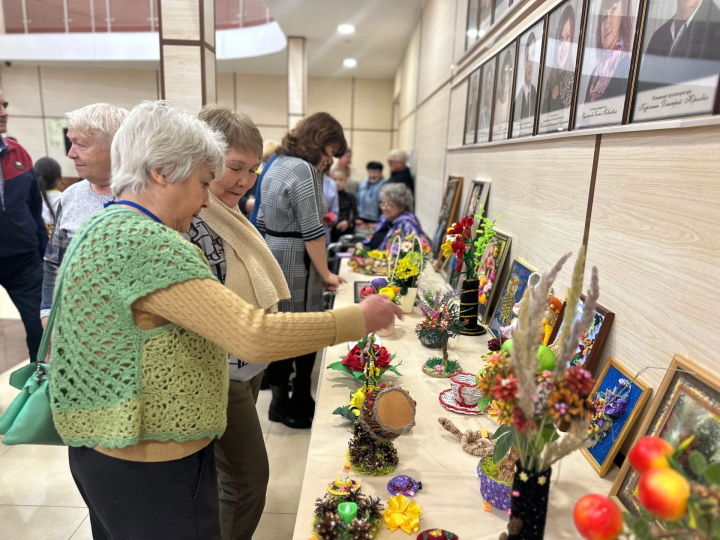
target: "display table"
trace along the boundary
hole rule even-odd
[[[414,499],[421,506],[420,531],[432,528],[443,528],[457,534],[461,540],[492,540],[505,531],[508,519],[507,513],[494,508],[491,513],[484,511],[476,469],[480,458],[464,453],[457,441],[438,423],[438,418],[449,417],[461,431],[483,427],[491,431],[497,429],[496,422],[485,415],[471,417],[446,410],[439,402],[439,394],[450,387],[449,379],[430,378],[421,371],[422,362],[439,352],[422,346],[414,332],[415,325],[423,318],[416,306],[414,312],[396,323],[396,334],[383,340],[383,345],[397,356],[393,364],[403,363],[399,368],[402,378],[387,371],[382,380],[395,382],[408,390],[417,403],[416,425],[410,433],[395,440],[400,462],[392,476],[370,477],[344,470],[348,445],[351,435],[351,423],[332,411],[349,403],[350,392],[359,388],[348,375],[324,367],[348,353],[347,343],[326,349],[320,376],[317,404],[293,540],[306,540],[312,536],[312,523],[315,500],[326,492],[327,484],[337,477],[347,474],[361,483],[363,493],[388,500],[387,482],[395,475],[407,474],[424,484]],[[607,494],[619,469],[615,468],[603,479],[599,478],[579,450],[553,466],[546,539],[579,538],[572,521],[573,504],[582,496],[592,492]],[[460,360],[464,372],[476,373],[482,366],[481,356],[487,352],[487,336],[459,336],[449,342],[449,357]],[[340,275],[349,281],[338,292],[334,307],[350,306],[354,300],[354,281],[368,281],[373,278],[352,272],[344,260]],[[432,268],[427,268],[420,281],[420,287],[433,290],[446,289],[442,279]],[[379,538],[416,539],[400,530],[391,533],[384,524]]]

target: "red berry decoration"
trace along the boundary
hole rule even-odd
[[[641,474],[650,469],[657,468],[666,468],[669,466],[667,456],[672,456],[674,452],[672,445],[668,442],[658,437],[650,436],[643,436],[634,446],[628,454],[628,458],[632,466],[637,472]]]
[[[623,530],[623,518],[622,513],[615,503],[607,497],[597,494],[591,494],[583,497],[576,503],[573,513],[573,520],[578,531],[585,540],[615,540]]]

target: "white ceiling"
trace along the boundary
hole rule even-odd
[[[308,76],[327,76],[381,78],[393,78],[417,21],[422,0],[265,0],[271,15],[279,24],[286,36],[301,36],[307,39]],[[286,52],[282,51],[274,54],[258,57],[218,62],[218,70],[257,73],[286,73]],[[343,23],[350,23],[356,27],[356,32],[348,36],[338,35],[337,26]],[[358,61],[357,67],[352,69],[344,68],[341,62],[350,56]]]

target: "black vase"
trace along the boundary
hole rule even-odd
[[[547,517],[550,483],[552,468],[549,468],[541,473],[524,470],[517,461],[515,475],[512,483],[510,517],[510,522],[508,526],[508,540],[543,540]]]
[[[460,298],[460,319],[467,321],[465,328],[460,333],[463,335],[482,335],[486,333],[486,330],[478,324],[478,307],[479,303],[478,299],[479,281],[478,277],[471,279],[466,279],[463,283]]]

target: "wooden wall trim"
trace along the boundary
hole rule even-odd
[[[600,154],[602,135],[598,134],[596,137],[594,154],[593,159],[591,174],[585,223],[583,239],[583,245],[587,248],[591,223],[592,211],[594,197],[594,193]]]

